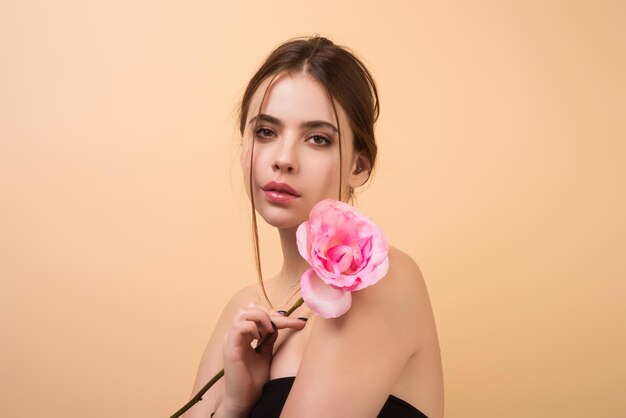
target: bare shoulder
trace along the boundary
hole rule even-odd
[[[408,320],[413,321],[429,321],[432,314],[428,293],[423,275],[418,265],[410,255],[395,247],[389,246],[389,267],[386,275],[376,284],[352,293],[352,305],[349,311],[342,317],[328,321],[323,321],[326,325],[321,327],[334,327],[343,328],[348,322],[358,330],[368,323],[367,328],[371,331],[379,331],[385,333],[393,333],[404,338],[408,336],[402,329]],[[405,346],[416,348],[417,341],[405,341]],[[346,334],[345,328],[341,333]],[[375,329],[377,325],[379,329]]]
[[[395,247],[389,246],[389,260],[390,262],[387,277],[391,277],[397,285],[414,286],[421,287],[425,285],[421,270],[415,260],[407,253]]]
[[[259,285],[255,283],[252,283],[241,288],[235,292],[225,307],[225,311],[236,311],[240,308],[251,302],[255,301],[257,297],[257,290]]]
[[[398,381],[408,360],[419,350],[422,337],[419,331],[421,324],[427,325],[430,319],[428,296],[421,272],[415,261],[409,255],[394,247],[389,247],[389,266],[386,276],[374,285],[352,293],[352,305],[348,312],[337,318],[326,319],[318,316],[311,322],[310,336],[292,389],[287,400],[281,418],[319,416],[321,405],[336,416],[374,416],[381,408]],[[362,385],[357,392],[353,386],[356,380]],[[354,402],[345,403],[346,396]],[[303,416],[303,411],[312,411]]]
[[[422,273],[416,261],[408,254],[397,248],[389,246],[389,256],[390,264],[387,276],[390,286],[397,286],[396,290],[403,290],[407,292],[407,296],[411,297],[413,306],[417,300],[414,298],[428,298],[428,294],[425,281]]]
[[[432,311],[425,281],[422,273],[416,261],[407,253],[395,247],[389,246],[389,267],[386,275],[378,284],[353,293],[354,315],[370,316],[372,311],[394,324],[403,324],[409,319],[417,322],[418,329],[420,322],[426,323],[431,320]],[[415,351],[420,342],[415,339],[409,342]],[[411,335],[417,338],[419,334]],[[399,333],[403,332],[398,328]]]

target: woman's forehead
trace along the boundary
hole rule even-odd
[[[262,98],[265,93],[265,98],[261,113],[268,115],[281,120],[286,124],[317,120],[324,121],[336,125],[331,99],[324,86],[312,76],[303,72],[291,73],[282,73],[273,78],[266,79],[255,92],[252,98],[248,115],[248,121],[258,114]],[[345,113],[339,104],[335,101],[335,105],[339,116],[342,130],[346,128],[346,120]]]

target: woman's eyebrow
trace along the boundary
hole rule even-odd
[[[334,133],[338,132],[338,129],[334,125],[329,122],[321,120],[313,120],[311,121],[303,121],[300,125],[301,128],[330,128]],[[257,119],[260,121],[264,121],[281,127],[284,125],[282,121],[277,118],[267,114],[258,114],[250,119],[249,124],[254,123]]]

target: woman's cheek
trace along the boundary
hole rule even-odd
[[[240,165],[243,171],[249,171],[250,160],[251,152],[252,148],[249,140],[244,140],[243,144],[242,145],[242,150],[240,160]]]

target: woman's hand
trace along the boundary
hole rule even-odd
[[[245,415],[251,410],[261,395],[263,385],[268,381],[274,345],[277,339],[279,329],[288,328],[299,330],[305,326],[306,322],[298,319],[286,317],[278,313],[269,314],[265,308],[255,303],[251,303],[239,310],[228,333],[224,336],[224,368],[225,390],[222,400],[223,407],[231,411]],[[256,352],[252,345],[253,340],[257,340],[257,345],[264,340],[263,344]]]

